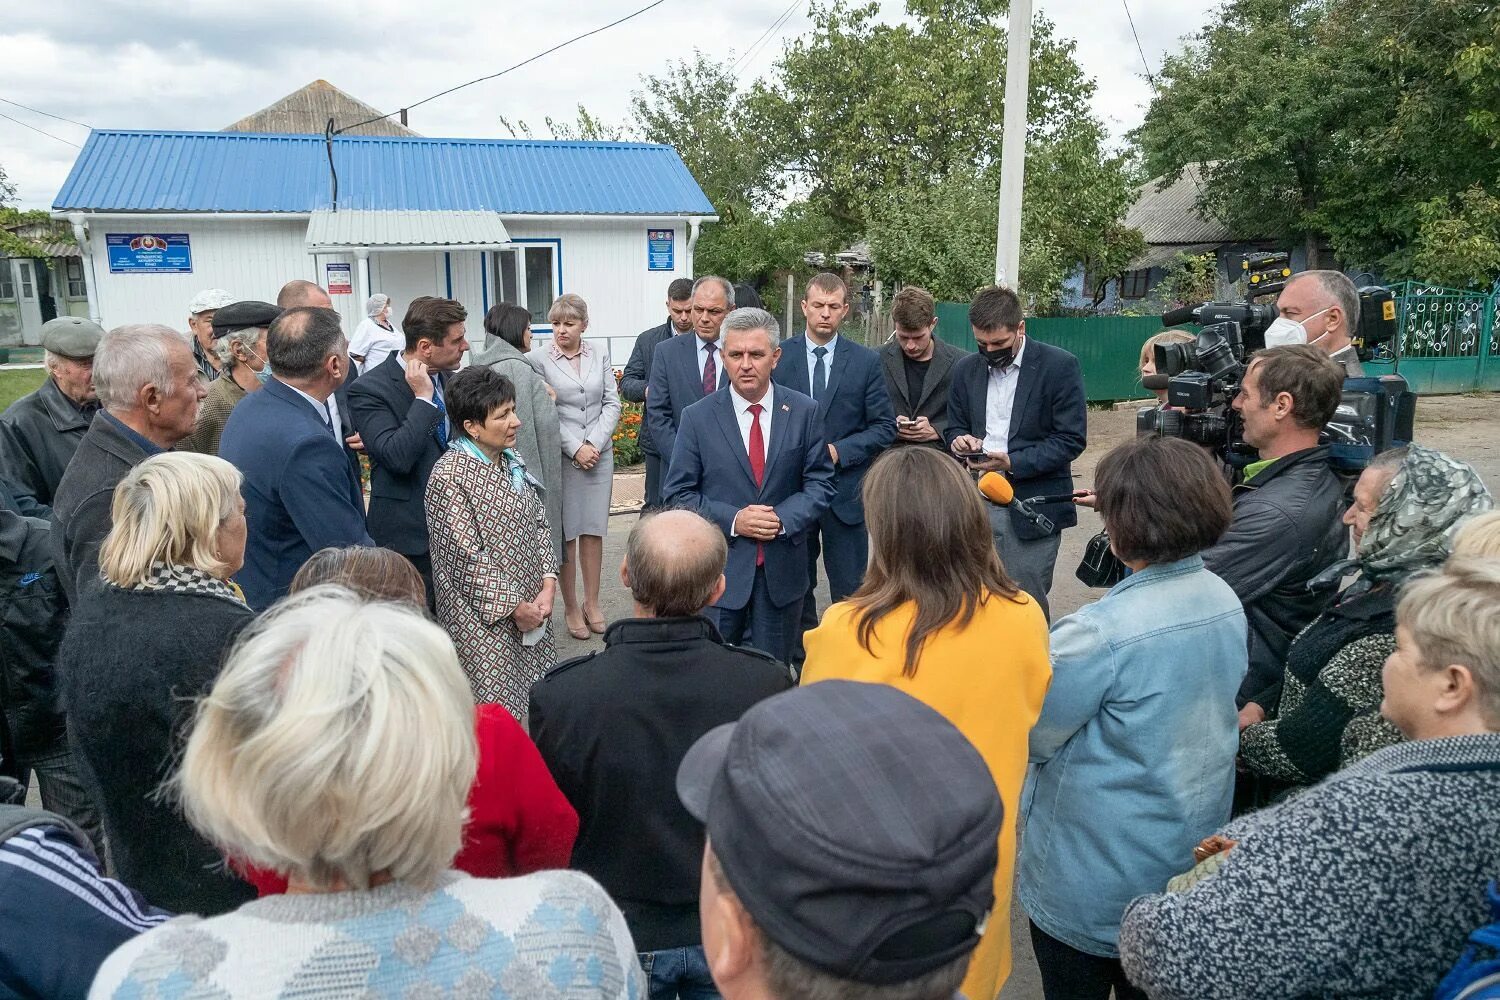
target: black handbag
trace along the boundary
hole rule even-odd
[[[1111,588],[1127,576],[1127,568],[1110,548],[1107,531],[1100,530],[1088,543],[1075,575],[1085,585],[1095,588]]]

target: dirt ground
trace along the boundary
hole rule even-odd
[[[1500,491],[1500,395],[1474,395],[1421,398],[1416,408],[1416,441],[1471,463],[1491,487]],[[1072,575],[1088,540],[1102,525],[1092,511],[1081,510],[1079,527],[1064,532],[1050,603],[1055,617],[1068,614],[1100,595],[1084,586]],[[1075,481],[1081,486],[1089,485],[1099,457],[1134,434],[1134,410],[1089,412],[1089,447],[1074,467]],[[602,601],[606,618],[611,621],[630,614],[629,595],[619,583],[618,571],[625,539],[637,517],[632,513],[613,516],[605,548]],[[1013,912],[1013,973],[1002,994],[1003,1000],[1041,1000],[1041,989],[1029,941],[1025,915],[1016,907]],[[574,641],[566,632],[560,606],[555,618],[560,659],[600,649],[599,641]],[[639,491],[638,483],[620,483],[617,492]],[[827,606],[826,585],[819,585],[819,608]]]

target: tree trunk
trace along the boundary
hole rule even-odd
[[[1316,233],[1308,232],[1305,236],[1305,250],[1308,270],[1314,270],[1320,268],[1319,253],[1319,239]]]

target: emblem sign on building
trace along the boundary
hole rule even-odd
[[[105,234],[110,273],[192,273],[192,266],[190,241],[188,234],[150,234],[140,233],[118,234]]]

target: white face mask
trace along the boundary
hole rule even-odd
[[[1327,336],[1327,331],[1308,342],[1305,325],[1308,321],[1330,310],[1333,307],[1327,307],[1299,322],[1280,316],[1265,330],[1265,347],[1270,348],[1282,346],[1316,343]]]

